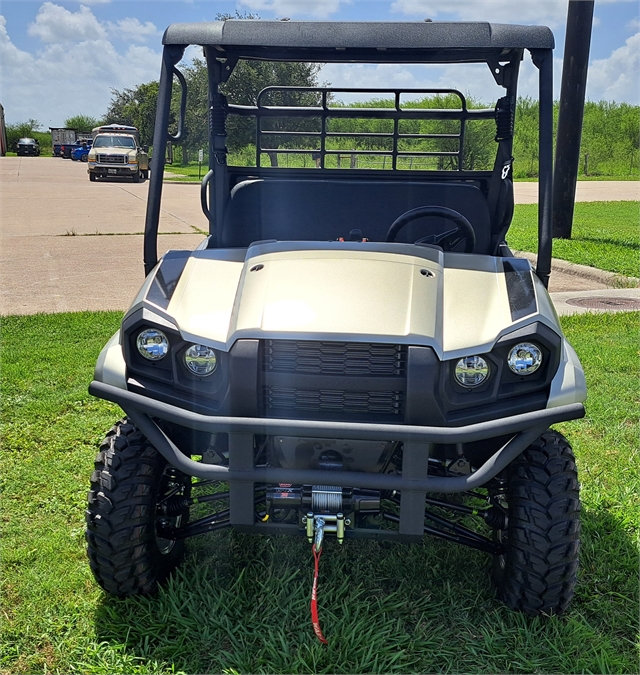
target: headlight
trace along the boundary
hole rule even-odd
[[[508,355],[508,365],[511,371],[519,375],[530,375],[538,370],[542,362],[542,351],[538,346],[532,343],[525,342],[515,345],[510,351]]]
[[[158,361],[165,357],[169,349],[169,343],[167,337],[162,331],[155,329],[145,329],[138,336],[136,342],[138,350],[142,356],[151,361]]]
[[[138,161],[136,157],[133,157],[129,156],[128,159],[128,163],[131,164],[138,164]]]
[[[455,378],[460,385],[467,387],[474,387],[483,383],[489,375],[489,367],[486,361],[481,356],[470,356],[462,358],[458,361],[455,367]]]
[[[184,352],[184,361],[188,369],[194,374],[200,376],[207,376],[215,371],[217,364],[217,359],[215,351],[210,347],[203,345],[193,344]]]

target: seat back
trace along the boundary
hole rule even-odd
[[[291,240],[318,241],[336,240],[340,237],[349,238],[350,230],[359,229],[364,237],[372,241],[385,241],[389,227],[397,217],[414,208],[427,205],[448,207],[459,212],[469,220],[476,234],[475,253],[490,253],[490,218],[486,198],[477,186],[467,183],[425,183],[390,181],[361,181],[253,179],[243,181],[233,188],[224,218],[220,239],[221,247],[247,247],[254,241],[274,239],[282,241]],[[411,243],[429,234],[443,232],[454,227],[450,220],[439,217],[417,219],[404,227],[395,240]]]

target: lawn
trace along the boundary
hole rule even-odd
[[[557,258],[614,272],[621,275],[639,277],[640,273],[640,202],[619,201],[615,202],[577,202],[575,208],[571,239],[553,239],[553,255]],[[512,225],[507,236],[508,244],[512,249],[533,252],[537,252],[537,204],[516,205]]]
[[[584,363],[590,392],[586,419],[558,426],[573,441],[581,474],[583,505],[583,546],[576,598],[567,616],[548,619],[530,618],[510,611],[496,601],[488,579],[488,558],[483,554],[433,540],[414,546],[351,540],[341,548],[329,541],[322,560],[319,599],[322,625],[330,646],[322,648],[311,632],[308,604],[312,573],[310,550],[305,540],[242,536],[226,531],[190,541],[187,562],[157,597],[118,601],[104,595],[94,582],[85,559],[83,535],[84,504],[97,443],[119,413],[116,407],[88,396],[87,387],[99,349],[119,325],[118,313],[84,313],[3,318],[2,327],[2,626],[0,673],[348,672],[547,673],[637,673],[638,583],[637,578],[638,448],[637,314],[585,315],[563,318],[563,327]]]

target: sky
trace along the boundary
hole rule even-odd
[[[101,118],[110,103],[113,89],[120,90],[158,79],[160,70],[161,41],[164,30],[170,23],[212,21],[218,13],[252,12],[264,19],[359,21],[419,21],[429,18],[435,21],[463,20],[548,25],[556,35],[555,68],[555,97],[559,94],[568,0],[220,0],[216,2],[196,0],[0,0],[0,102],[4,107],[7,124],[37,119],[43,127],[62,126],[65,119],[80,114]],[[586,98],[639,104],[640,48],[639,0],[596,0]],[[320,73],[320,81],[334,86],[427,88],[432,87],[454,87],[487,103],[493,103],[500,93],[485,65],[450,66],[362,65],[327,64]],[[521,71],[519,94],[536,96],[536,71],[527,57]],[[195,48],[188,50],[184,59],[194,58]]]

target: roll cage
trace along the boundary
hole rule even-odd
[[[286,181],[303,185],[333,185],[348,181],[370,191],[383,181],[411,186],[466,184],[478,187],[488,205],[490,236],[487,251],[496,256],[510,222],[509,204],[513,203],[511,177],[513,134],[519,65],[526,49],[539,71],[539,190],[537,275],[546,287],[551,266],[552,150],[552,65],[553,35],[547,27],[481,23],[323,22],[231,20],[222,22],[171,25],[165,32],[157,112],[154,131],[154,164],[150,182],[145,229],[144,256],[145,274],[149,273],[157,263],[157,235],[167,141],[179,142],[183,139],[186,102],[186,80],[176,67],[188,45],[202,45],[208,69],[209,91],[209,146],[208,169],[201,186],[202,206],[209,223],[209,247],[225,246],[223,227],[235,187],[260,180],[269,185],[271,196],[288,193],[272,189]],[[353,89],[312,88],[311,105],[284,105],[268,100],[275,93],[300,92],[300,88],[270,87],[262,91],[254,107],[229,104],[220,90],[240,59],[324,63],[395,63],[418,64],[486,63],[498,85],[506,90],[493,110],[468,109],[463,95],[454,90],[365,90],[390,96],[393,104],[383,108],[341,107],[329,104],[335,93],[356,93]],[[328,160],[339,152],[329,144],[333,134],[327,120],[352,117],[391,120],[392,132],[343,134],[361,138],[384,135],[390,144],[386,151],[350,151],[350,155],[378,153],[389,157],[389,168],[339,168]],[[402,122],[409,120],[449,119],[459,122],[458,132],[449,135],[458,145],[457,150],[422,152],[426,155],[450,157],[454,171],[404,170],[401,159],[417,152],[402,150],[402,144],[412,135],[402,132]],[[497,150],[492,170],[471,170],[464,165],[464,138],[466,122],[476,119],[495,119]],[[256,117],[256,167],[239,167],[227,165],[226,118],[230,114]],[[276,168],[264,165],[263,156],[273,145],[273,136],[288,139],[303,136],[314,143],[316,165],[310,168]],[[460,108],[441,110],[405,107],[401,102],[403,94],[449,93],[460,98]],[[170,136],[168,127],[174,75],[182,88],[178,133]],[[282,118],[315,120],[317,125],[298,131],[270,129],[269,119]],[[278,154],[309,153],[309,148],[278,147]],[[433,138],[435,134],[421,133],[419,138]]]

